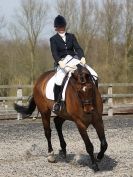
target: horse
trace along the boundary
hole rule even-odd
[[[65,107],[62,112],[57,113],[54,119],[55,126],[58,134],[61,148],[60,153],[65,159],[67,153],[66,148],[66,143],[63,136],[62,130],[62,126],[66,119],[75,122],[76,125],[85,145],[88,155],[89,153],[92,164],[92,168],[96,173],[99,169],[97,162],[101,161],[108,146],[105,135],[103,120],[102,121],[103,104],[100,92],[99,91],[94,82],[93,76],[90,73],[85,67],[79,66],[74,72],[70,78],[66,89],[65,98]],[[51,112],[54,102],[53,100],[49,100],[46,96],[46,86],[51,77],[55,74],[55,70],[51,70],[44,73],[39,77],[34,86],[33,90],[33,94],[29,102],[28,106],[21,106],[17,104],[13,104],[16,111],[24,115],[29,116],[33,113],[36,107],[41,114],[44,130],[48,145],[48,162],[55,162],[55,158],[53,148],[51,142],[51,131],[50,122]],[[99,138],[101,146],[100,147],[100,151],[96,158],[94,154],[94,149],[93,145],[90,140],[87,131],[87,129],[90,124],[95,128]]]

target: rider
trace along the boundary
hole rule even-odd
[[[87,64],[86,66],[86,62],[83,50],[82,49],[78,43],[78,42],[74,34],[68,33],[66,31],[66,25],[67,25],[66,21],[64,17],[60,15],[59,15],[55,18],[54,23],[55,31],[58,33],[54,35],[54,36],[50,38],[50,43],[52,55],[55,61],[55,63],[58,67],[57,66],[57,71],[55,80],[54,97],[56,103],[54,104],[53,109],[54,113],[56,111],[57,113],[60,109],[60,100],[58,100],[60,92],[61,92],[61,86],[64,78],[67,72],[69,72],[71,67],[66,69],[65,68],[67,64],[68,63],[73,64],[75,60],[76,62],[78,59],[78,63],[80,60],[81,65],[84,65],[90,72],[93,76],[96,82],[97,88],[98,86],[98,76],[96,72],[90,67]]]

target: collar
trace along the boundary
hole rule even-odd
[[[58,33],[62,38],[65,37],[66,33],[67,32],[61,33],[58,32]]]

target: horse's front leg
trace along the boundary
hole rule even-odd
[[[85,144],[86,148],[86,150],[90,156],[92,164],[92,168],[94,171],[95,172],[99,171],[99,170],[96,160],[94,156],[94,149],[93,145],[90,140],[88,135],[86,129],[85,130],[82,126],[81,127],[79,123],[77,126],[81,136]]]
[[[58,117],[55,117],[54,121],[57,132],[59,137],[61,149],[59,152],[60,155],[64,158],[66,158],[66,143],[64,139],[64,137],[62,131],[62,126],[65,120],[65,119],[62,118],[57,116]]]
[[[41,113],[42,117],[42,120],[45,134],[48,144],[48,162],[54,163],[55,161],[54,153],[51,142],[51,135],[50,120],[50,112],[46,112],[48,113]]]
[[[92,124],[93,124],[94,128],[95,128],[98,135],[99,139],[101,143],[100,151],[97,156],[97,160],[100,161],[104,156],[105,151],[106,151],[108,146],[105,135],[104,126],[103,122],[102,117],[98,117],[98,120],[96,117],[92,120],[94,120]]]

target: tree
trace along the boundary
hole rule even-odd
[[[101,11],[101,31],[104,38],[106,42],[107,50],[106,63],[107,65],[110,64],[111,60],[112,62],[114,58],[114,52],[113,47],[114,43],[118,40],[117,39],[120,29],[120,16],[122,8],[121,7],[115,0],[103,0],[103,7]]]
[[[66,18],[67,24],[67,30],[70,30],[75,31],[75,27],[76,29],[78,15],[76,14],[78,14],[77,7],[77,0],[57,0],[57,4],[56,7],[55,7],[58,13]]]
[[[67,21],[67,29],[76,34],[77,38],[85,53],[87,59],[88,57],[89,59],[89,49],[91,48],[91,44],[95,36],[98,29],[98,8],[97,4],[95,0],[91,1],[92,0],[80,0],[77,4],[77,0],[72,0],[74,1],[68,0],[57,0],[57,12],[64,16],[66,16],[65,17]]]
[[[6,17],[2,16],[0,18],[0,31],[4,26],[5,28],[5,18]]]
[[[3,55],[3,47],[0,41],[0,64],[1,62],[0,67],[0,83],[3,84],[5,84],[3,83],[7,81],[7,79],[5,79],[5,75],[7,75],[4,73],[8,73],[5,71],[7,71],[5,67],[2,66],[4,66],[3,63],[4,62],[2,56],[3,58],[4,53]],[[0,32],[1,34],[1,30],[5,27],[6,24],[5,21],[5,17],[4,16],[0,16]],[[6,64],[6,61],[5,62]]]
[[[98,19],[98,15],[99,11],[98,6],[95,0],[91,1],[92,0],[85,1],[87,0],[80,0],[80,12],[79,25],[77,30],[77,34],[78,38],[84,49],[85,55],[88,56],[89,56],[90,50],[92,45],[92,41],[93,41],[97,33],[97,31],[99,27]]]
[[[122,15],[123,19],[122,17],[123,23],[124,39],[125,46],[124,44],[125,48],[125,69],[126,73],[125,71],[126,80],[128,80],[128,63],[130,62],[128,62],[131,58],[133,61],[133,2],[132,0],[124,0],[123,5],[123,17]],[[132,60],[131,64],[133,64],[133,62]]]
[[[103,0],[102,3],[102,5],[99,13],[99,17],[100,25],[99,32],[101,40],[101,43],[102,47],[100,52],[103,59],[102,64],[102,70],[106,73],[104,81],[107,81],[109,77],[110,81],[110,82],[114,82],[115,78],[117,77],[118,69],[118,67],[116,70],[116,66],[118,65],[120,66],[119,60],[120,60],[118,55],[117,48],[119,44],[119,38],[121,31],[120,20],[122,9],[122,5],[114,0]],[[100,45],[99,48],[101,47]],[[102,73],[103,75],[103,72]]]
[[[27,41],[29,50],[30,50],[31,68],[31,82],[33,85],[34,77],[34,66],[36,55],[36,50],[37,44],[39,37],[43,30],[46,24],[46,22],[48,6],[43,0],[37,0],[39,1],[33,0],[22,0],[20,10],[17,11],[16,17],[17,23],[15,26],[15,27],[19,33],[21,30],[23,33],[23,35]]]

